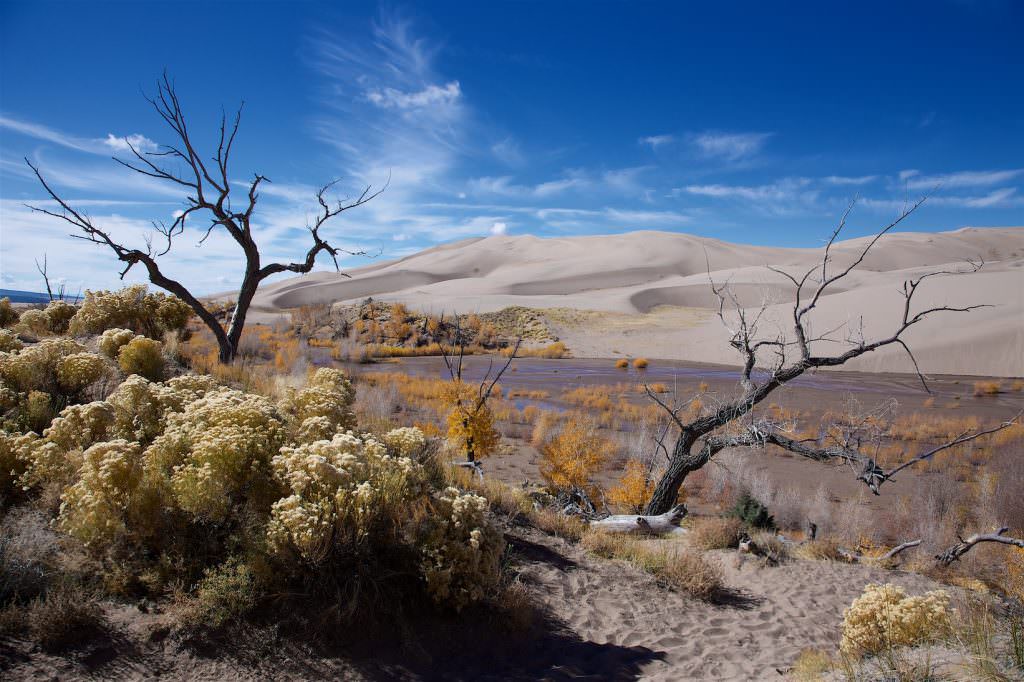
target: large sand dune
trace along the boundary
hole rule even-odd
[[[551,323],[578,356],[605,357],[622,354],[731,364],[738,359],[725,343],[727,334],[714,312],[718,305],[708,286],[708,269],[715,282],[729,282],[742,306],[770,305],[761,330],[768,335],[787,330],[787,306],[793,299],[792,285],[766,265],[800,275],[821,258],[821,249],[768,248],[734,244],[684,234],[644,231],[616,235],[544,239],[530,236],[470,239],[429,249],[405,258],[353,270],[350,279],[328,272],[280,281],[261,290],[255,303],[257,311],[272,313],[310,303],[354,302],[367,297],[402,301],[416,308],[437,312],[490,312],[510,305],[599,311],[569,323],[562,314]],[[966,228],[945,233],[895,233],[884,236],[857,270],[829,291],[812,318],[817,331],[845,325],[835,336],[841,342],[862,328],[867,339],[890,329],[901,313],[903,281],[928,271],[961,269],[966,259],[986,261],[983,270],[970,275],[929,278],[915,297],[917,306],[991,304],[966,314],[943,313],[913,329],[907,337],[925,372],[1006,376],[1024,375],[1024,228]],[[901,349],[891,348],[862,359],[851,368],[872,371],[910,371],[912,367]],[[866,237],[833,245],[834,267],[840,267],[862,252]]]

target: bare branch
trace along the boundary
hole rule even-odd
[[[935,557],[942,565],[947,566],[956,561],[978,544],[988,542],[992,542],[1024,548],[1024,540],[1004,535],[1010,528],[1002,526],[993,533],[972,535],[966,539],[958,538],[959,542]]]

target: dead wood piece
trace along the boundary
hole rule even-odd
[[[653,535],[670,533],[685,532],[680,527],[681,520],[687,515],[687,508],[681,504],[674,507],[664,514],[656,515],[614,515],[589,523],[592,529],[610,533],[636,533]]]

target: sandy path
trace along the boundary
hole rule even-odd
[[[522,568],[523,579],[557,619],[584,641],[650,651],[639,671],[640,680],[753,680],[779,678],[776,669],[788,669],[802,649],[812,647],[831,651],[837,648],[842,611],[872,582],[894,582],[917,594],[939,586],[921,575],[830,562],[797,560],[777,567],[763,568],[751,562],[737,569],[733,552],[713,552],[709,555],[723,567],[727,583],[735,592],[720,604],[706,604],[658,586],[654,579],[623,562],[598,560],[565,542],[547,539],[547,543],[568,561],[532,562]],[[606,670],[609,678],[632,678],[631,670]],[[564,661],[566,668],[587,670],[585,662]]]

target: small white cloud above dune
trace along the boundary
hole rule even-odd
[[[728,161],[736,161],[753,156],[759,152],[773,133],[722,133],[709,131],[691,136],[691,142],[704,157],[722,159]]]
[[[490,232],[492,235],[497,236],[505,235],[507,232],[507,224],[503,222],[494,222],[493,226],[491,227]]]

